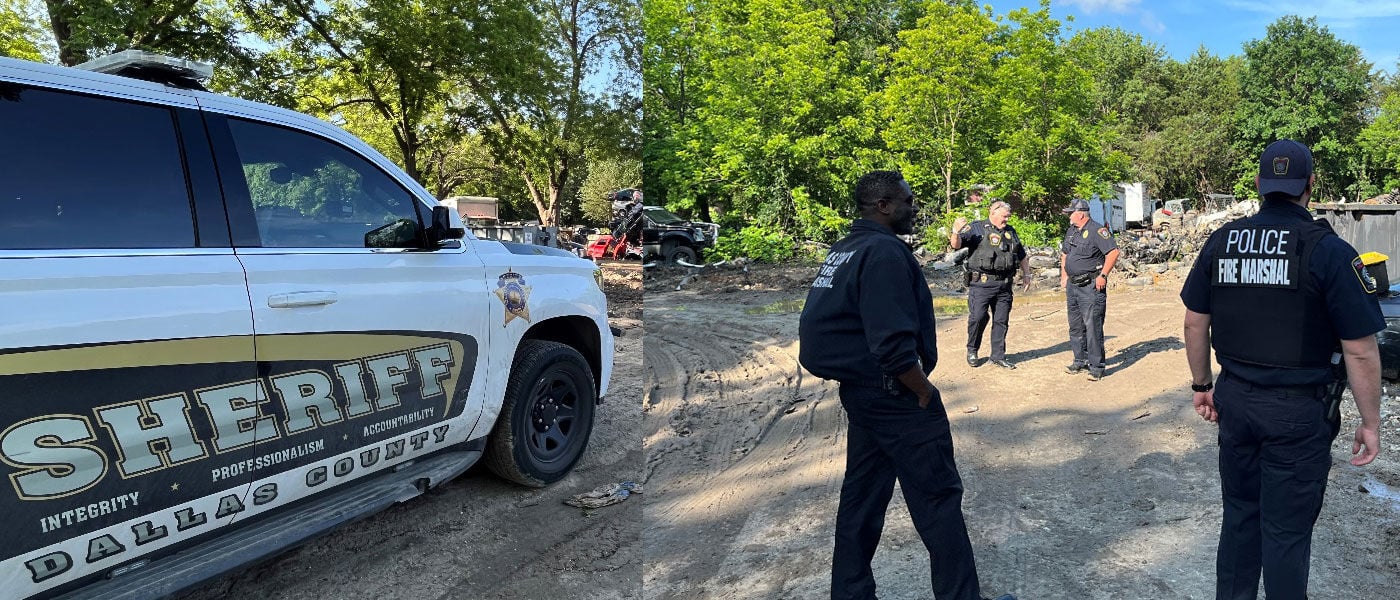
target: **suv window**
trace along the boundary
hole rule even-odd
[[[421,224],[414,197],[370,162],[335,144],[314,136],[279,127],[229,118],[228,123],[248,186],[262,246],[311,248],[416,247]]]
[[[645,210],[646,216],[652,221],[660,225],[683,224],[686,222],[676,215],[664,209],[655,208]]]
[[[0,249],[186,248],[195,246],[195,230],[187,182],[172,109],[0,82],[0,129],[6,141],[0,145]]]

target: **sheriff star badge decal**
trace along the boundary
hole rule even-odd
[[[517,317],[529,322],[530,318],[528,306],[528,300],[532,289],[526,282],[523,275],[512,272],[507,272],[499,276],[494,294],[499,298],[505,307],[504,324],[507,325]]]

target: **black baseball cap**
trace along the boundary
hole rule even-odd
[[[1268,146],[1261,156],[1258,178],[1258,190],[1262,197],[1272,193],[1282,193],[1292,196],[1301,196],[1313,173],[1313,159],[1310,150],[1302,143],[1288,139],[1281,139]]]
[[[1075,199],[1061,211],[1065,213],[1070,213],[1078,211],[1089,211],[1090,209],[1089,203],[1083,199]]]

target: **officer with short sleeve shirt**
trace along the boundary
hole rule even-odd
[[[1375,334],[1386,326],[1375,295],[1376,287],[1353,247],[1335,234],[1324,220],[1314,221],[1306,208],[1313,184],[1312,155],[1305,145],[1289,139],[1271,144],[1262,155],[1256,184],[1264,201],[1256,215],[1229,223],[1208,238],[1180,294],[1186,309],[1184,336],[1192,378],[1193,405],[1200,416],[1219,425],[1219,463],[1224,510],[1217,557],[1217,599],[1256,599],[1261,572],[1269,600],[1305,600],[1312,530],[1321,507],[1332,460],[1330,446],[1341,424],[1327,415],[1326,395],[1334,381],[1333,354],[1339,347],[1362,422],[1354,436],[1352,465],[1362,466],[1374,460],[1379,448],[1380,359]],[[1219,380],[1211,382],[1211,347],[1222,369]]]
[[[1013,282],[1019,266],[1023,290],[1028,290],[1030,282],[1028,255],[1015,229],[1008,222],[1011,212],[1010,204],[998,200],[990,205],[989,218],[968,224],[961,216],[954,221],[949,239],[952,249],[971,248],[966,264],[969,270],[967,360],[969,366],[979,366],[978,353],[983,335],[990,321],[992,327],[990,349],[990,363],[1006,369],[1014,369],[1015,365],[1006,359],[1006,337],[1009,327],[1009,315],[1013,302]]]
[[[810,289],[799,323],[799,362],[815,376],[840,382],[839,397],[848,417],[846,470],[840,492],[832,564],[831,595],[832,600],[874,600],[876,587],[871,564],[881,534],[895,482],[899,483],[915,526],[930,554],[932,591],[936,600],[981,600],[977,570],[961,507],[963,487],[954,459],[950,424],[938,389],[927,379],[937,362],[936,337],[931,293],[919,264],[898,235],[911,234],[916,207],[910,186],[897,171],[875,171],[860,178],[854,196],[862,217],[853,223],[849,234],[831,248]],[[997,600],[1016,600],[1006,594]]]
[[[1069,213],[1070,225],[1061,244],[1061,285],[1066,291],[1070,341],[1074,361],[1065,369],[1067,373],[1074,374],[1087,369],[1090,381],[1097,381],[1104,375],[1105,359],[1103,325],[1105,317],[1108,275],[1115,265],[1120,253],[1112,234],[1108,229],[1090,218],[1088,201],[1076,199],[1062,212]]]

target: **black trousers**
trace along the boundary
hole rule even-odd
[[[981,598],[974,558],[961,508],[963,486],[955,464],[950,427],[941,399],[936,396],[927,409],[920,409],[912,393],[894,397],[880,389],[842,385],[839,395],[849,417],[846,470],[841,490],[833,555],[831,599],[836,600],[870,600],[876,598],[871,562],[882,533],[887,507],[898,479],[915,527],[930,555],[933,595],[938,600],[977,600]]]
[[[1327,420],[1322,390],[1281,389],[1255,385],[1226,374],[1220,377],[1213,397],[1219,414],[1219,462],[1224,510],[1217,557],[1217,600],[1256,600],[1261,571],[1268,600],[1306,600],[1312,530],[1321,508],[1332,459],[1330,448],[1340,425]]]
[[[967,350],[972,353],[977,352],[981,346],[983,335],[989,322],[991,323],[990,360],[1004,360],[1006,352],[1006,337],[1009,326],[1009,315],[1013,302],[1013,284],[1011,279],[1001,281],[996,281],[981,283],[969,283],[968,288],[968,308],[969,306]]]
[[[1070,282],[1066,288],[1070,343],[1074,363],[1087,365],[1091,372],[1102,374],[1105,366],[1103,326],[1106,308],[1106,288],[1102,291],[1096,289],[1093,282],[1080,287]]]

